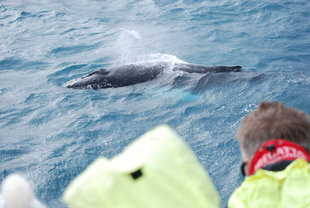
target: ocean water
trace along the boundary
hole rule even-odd
[[[242,118],[256,107],[262,100],[283,102],[289,106],[298,108],[310,114],[310,0],[254,0],[250,1],[178,0],[78,0],[74,1],[52,0],[0,0],[0,182],[11,172],[22,172],[32,181],[38,198],[50,207],[65,207],[61,199],[64,190],[71,180],[99,156],[110,158],[120,153],[124,147],[142,134],[160,124],[169,124],[191,147],[215,184],[224,206],[233,191],[239,186],[243,179],[239,170],[242,159],[234,136]],[[207,65],[242,65],[244,72],[220,74],[193,74],[168,72],[153,81],[125,87],[96,90],[79,90],[67,89],[62,85],[73,78],[79,77],[101,68],[109,68],[131,63],[139,63],[148,61],[186,62]]]

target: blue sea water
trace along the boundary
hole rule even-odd
[[[238,167],[242,161],[237,143],[233,138],[242,118],[263,100],[284,102],[288,106],[295,107],[310,114],[310,0],[253,0],[249,1],[179,0],[78,0],[74,1],[52,0],[0,0],[0,182],[11,172],[25,173],[33,182],[38,198],[51,207],[65,207],[60,198],[67,184],[99,156],[111,158],[121,152],[124,147],[142,134],[160,124],[169,124],[187,143],[193,150],[216,186],[224,206],[231,194],[243,180]],[[127,87],[97,90],[74,90],[63,87],[64,82],[85,75],[97,69],[148,61],[185,62],[208,65],[242,65],[244,72],[223,74],[179,74],[170,72],[155,80]]]

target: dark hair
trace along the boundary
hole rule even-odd
[[[252,159],[255,153],[260,146],[267,141],[271,139],[284,139],[298,144],[302,146],[306,151],[310,153],[310,122],[308,117],[306,113],[297,109],[284,106],[283,103],[273,102],[267,102],[263,101],[255,110],[247,115],[243,120],[236,134],[236,137],[239,142],[244,159]]]

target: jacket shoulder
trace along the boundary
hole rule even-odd
[[[310,164],[306,161],[302,159],[297,159],[288,166],[282,171],[277,171],[277,172],[260,169],[254,175],[246,177],[245,181],[241,185],[232,195],[228,203],[228,208],[267,207],[281,208],[298,207],[310,207]]]

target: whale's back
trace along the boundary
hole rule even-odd
[[[163,72],[167,66],[167,65],[159,63],[155,64],[140,64],[138,65],[134,64],[122,66],[116,68],[112,68],[110,73],[107,77],[110,84],[111,84],[115,87],[126,86],[134,84],[139,83],[145,82],[156,78],[159,74]]]
[[[140,83],[146,82],[155,79],[160,74],[164,71],[181,71],[189,73],[196,73],[205,74],[211,72],[219,73],[224,72],[237,72],[241,71],[242,66],[206,66],[193,64],[181,63],[175,63],[175,64],[164,62],[149,62],[151,63],[135,64],[126,65],[109,69],[100,69],[80,78],[72,80],[64,85],[69,88],[82,89],[94,89],[127,86]]]
[[[69,88],[80,89],[94,89],[115,87],[119,87],[131,85],[148,81],[154,79],[167,68],[167,65],[163,63],[151,63],[147,64],[136,64],[126,65],[109,69],[100,69],[80,78],[72,80],[66,83],[65,86]]]

